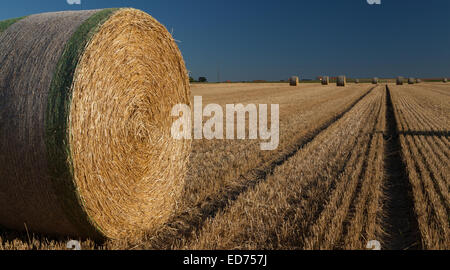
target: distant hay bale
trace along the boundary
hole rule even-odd
[[[322,85],[329,85],[329,77],[328,76],[324,76],[322,79]]]
[[[417,83],[421,83],[423,81],[421,79],[417,78],[415,82]]]
[[[337,86],[341,86],[342,87],[346,86],[346,76],[338,76],[337,79]]]
[[[372,80],[372,84],[378,84],[379,80],[377,77],[374,77]]]
[[[136,9],[105,9],[106,10],[70,11],[32,15],[14,23],[0,34],[0,124],[0,225],[15,230],[29,230],[38,233],[96,239],[114,238],[118,239],[139,237],[143,232],[151,232],[167,221],[181,195],[190,145],[188,141],[172,139],[170,131],[173,120],[169,113],[175,104],[190,104],[189,82],[184,62],[178,47],[168,31],[150,15]]]
[[[355,79],[355,83],[358,84],[360,83],[360,80],[359,79]]]
[[[404,81],[404,78],[400,76],[398,78],[397,76],[396,83],[398,85],[403,85]]]
[[[415,79],[411,77],[409,78],[408,79],[408,84],[414,84],[415,83]]]
[[[445,77],[443,80],[444,83],[447,83],[448,81],[447,77],[446,79]]]
[[[289,80],[290,86],[297,86],[299,83],[299,77],[297,76],[292,76]]]

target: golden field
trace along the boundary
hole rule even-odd
[[[348,84],[345,88],[333,85],[305,84],[295,87],[282,83],[252,84],[228,84],[195,84],[191,86],[192,96],[203,96],[203,104],[280,104],[280,143],[276,151],[261,151],[259,140],[193,140],[188,172],[182,197],[172,218],[155,233],[146,235],[138,241],[110,240],[105,243],[97,243],[87,240],[82,241],[82,249],[293,249],[365,249],[368,241],[377,240],[381,242],[383,249],[450,249],[449,218],[450,214],[449,171],[450,140],[449,136],[450,112],[450,85],[442,83],[426,83],[399,86],[392,84]],[[17,233],[2,229],[0,236],[0,249],[66,249],[67,239],[55,239],[31,233]]]

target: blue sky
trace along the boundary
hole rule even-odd
[[[398,75],[418,77],[450,77],[450,0],[381,0],[381,5],[368,5],[366,0],[177,0],[81,0],[82,5],[69,5],[66,0],[14,0],[3,4],[0,14],[0,20],[29,14],[53,11],[102,8],[111,7],[133,7],[146,11],[166,26],[180,42],[179,44],[188,68],[194,77],[205,76],[211,81],[216,81],[219,69],[220,80],[230,80],[234,81],[264,79],[269,80],[278,80],[285,79],[292,75],[298,75],[302,78],[313,78],[319,75],[334,75],[345,74],[350,77],[393,77]]]

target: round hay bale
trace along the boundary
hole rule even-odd
[[[169,113],[175,104],[190,104],[189,80],[182,56],[174,40],[166,28],[148,14],[134,9],[106,9],[99,10],[59,12],[31,15],[13,24],[0,34],[0,139],[0,225],[11,229],[28,230],[44,234],[71,236],[101,240],[107,238],[119,239],[139,237],[145,232],[151,233],[168,220],[182,191],[190,145],[189,141],[172,139],[170,131],[173,120]]]
[[[2,21],[0,21],[0,33],[4,31],[13,24],[22,19],[26,17],[18,17],[20,18],[15,18],[9,19]]]
[[[421,83],[423,81],[421,79],[417,78],[415,82],[417,83]]]
[[[360,80],[359,79],[355,79],[355,83],[358,84],[360,83]]]
[[[447,78],[443,78],[443,82],[446,83],[448,82],[448,79]]]
[[[292,76],[289,81],[291,87],[292,86],[297,86],[299,83],[299,77],[297,76]]]
[[[397,76],[396,83],[398,85],[403,85],[404,81],[404,78],[400,76],[398,78]]]
[[[379,80],[377,77],[374,77],[372,80],[372,84],[378,84]]]
[[[408,84],[414,84],[415,83],[415,79],[411,77],[409,78],[408,79]]]
[[[337,86],[345,87],[346,85],[346,77],[342,75],[340,76],[338,76],[337,81]]]
[[[329,77],[328,76],[324,76],[322,79],[321,83],[323,84],[321,85],[329,85]]]

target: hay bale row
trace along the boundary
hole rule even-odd
[[[321,85],[329,85],[329,80],[330,82],[329,76],[324,76],[322,79],[321,83],[323,84]]]
[[[187,141],[172,140],[170,130],[173,120],[169,113],[175,104],[190,104],[189,82],[184,62],[178,47],[168,31],[147,13],[133,9],[106,9],[102,10],[56,12],[28,16],[9,25],[0,35],[0,185],[0,225],[14,230],[27,230],[38,233],[96,239],[114,238],[119,239],[138,236],[145,231],[152,231],[168,220],[181,193],[190,145]]]
[[[297,86],[299,83],[299,77],[297,76],[292,76],[289,80],[290,86]]]
[[[398,78],[397,76],[396,83],[398,85],[403,85],[404,81],[404,78],[400,76]]]
[[[346,76],[340,75],[342,76],[338,76],[337,79],[337,86],[344,87],[346,86]]]

